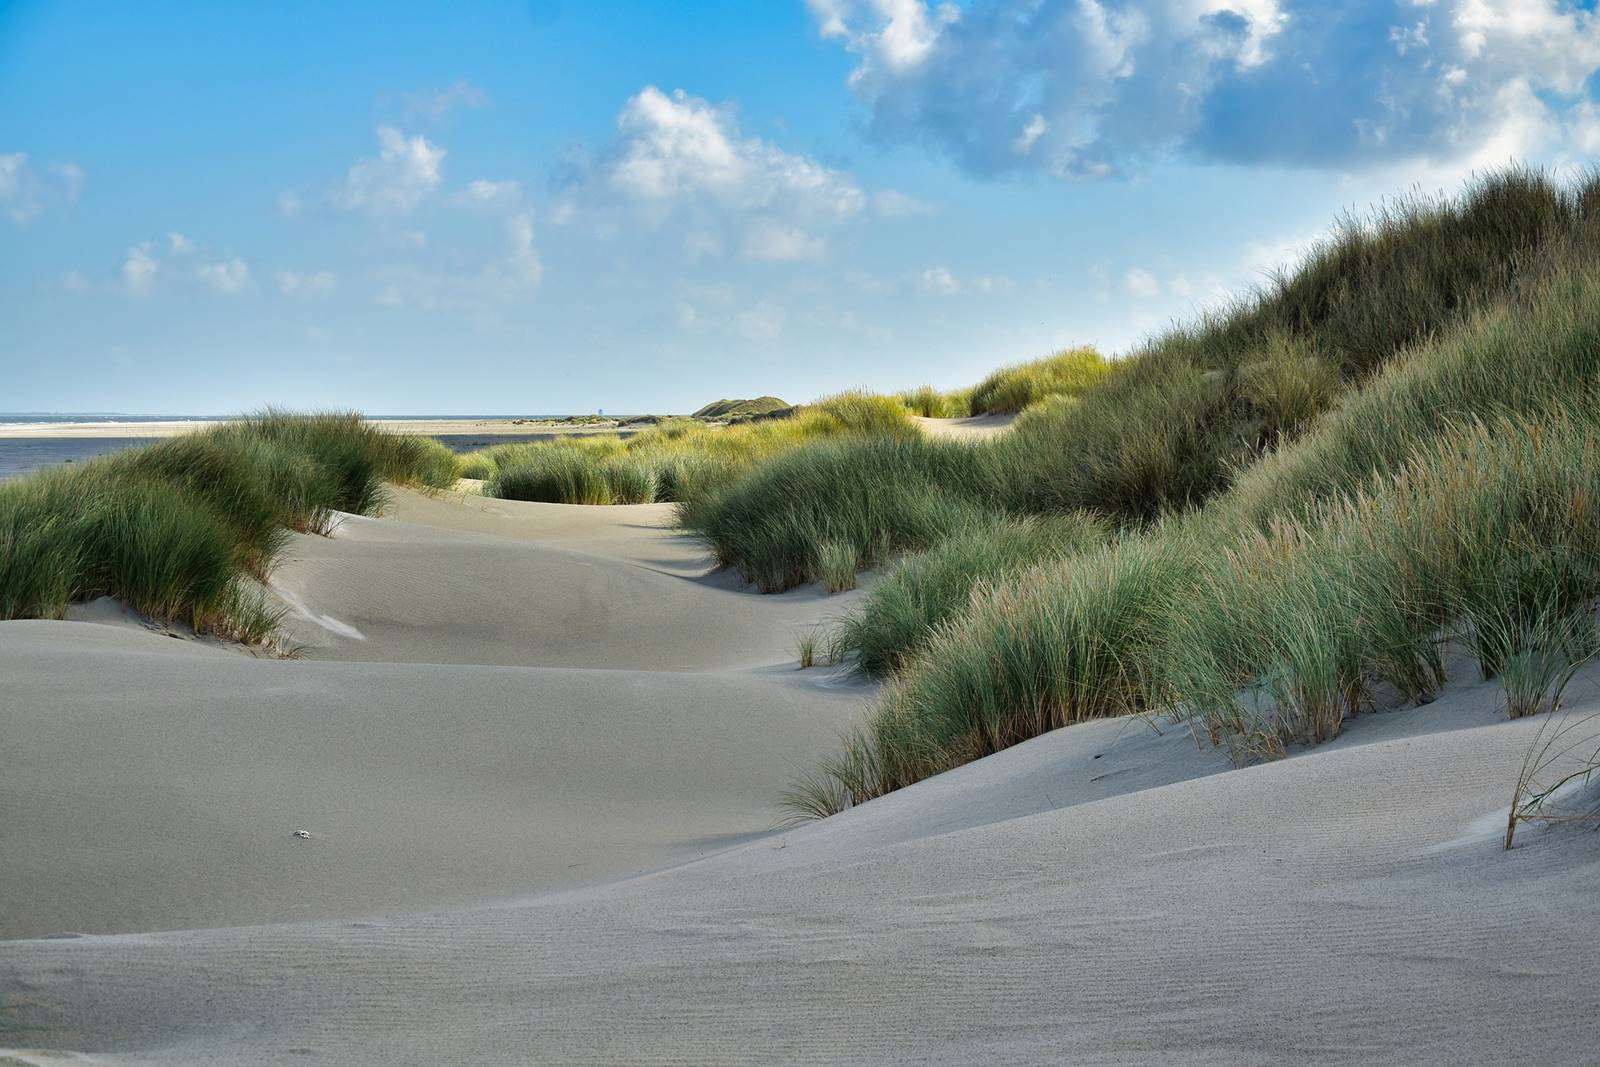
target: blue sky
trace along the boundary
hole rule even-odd
[[[1338,214],[1407,188],[1452,189],[1470,172],[1519,158],[1566,170],[1600,154],[1600,25],[1590,5],[1556,0],[1068,0],[676,2],[56,4],[0,1],[0,411],[224,412],[263,405],[352,406],[377,414],[686,410],[718,396],[775,393],[796,401],[843,388],[967,385],[995,365],[1086,342],[1113,353],[1251,283],[1316,238]]]

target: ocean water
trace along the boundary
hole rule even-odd
[[[0,438],[0,481],[59,464],[80,462],[102,455],[157,443],[160,439],[123,437],[103,438],[51,437]],[[11,423],[157,422],[183,420],[205,420],[208,416],[40,415],[8,415],[0,415],[0,424]],[[554,434],[490,434],[465,432],[432,435],[455,452],[469,452],[503,443],[538,441],[558,436]],[[481,419],[522,418],[548,418],[552,416],[371,416],[373,421],[408,419],[469,422]]]

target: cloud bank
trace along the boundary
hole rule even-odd
[[[881,141],[926,144],[981,177],[1034,170],[1066,177],[1131,172],[1159,157],[1178,155],[1207,161],[1355,170],[1410,160],[1448,161],[1498,151],[1523,154],[1600,145],[1600,120],[1586,87],[1600,65],[1600,18],[1586,6],[1565,0],[977,0],[964,7],[916,0],[807,0],[822,36],[842,42],[859,59],[850,84],[867,109],[870,132]]]

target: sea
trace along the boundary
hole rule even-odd
[[[84,438],[40,436],[24,438],[0,438],[0,481],[60,464],[81,462],[102,455],[155,444],[160,438],[137,437]],[[366,416],[373,421],[423,420],[437,422],[462,422],[462,433],[439,433],[432,436],[456,452],[469,452],[503,443],[535,441],[553,436],[541,434],[488,434],[471,432],[465,425],[477,421],[519,418],[536,420],[560,417],[545,415],[471,415],[467,416],[396,415],[392,416]],[[132,415],[109,413],[0,413],[0,424],[77,423],[113,422],[122,423],[189,421],[217,421],[227,417],[204,415]]]

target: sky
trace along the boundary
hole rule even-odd
[[[1600,15],[1572,0],[819,0],[471,3],[58,3],[0,0],[0,412],[226,413],[265,406],[357,408],[376,415],[684,412],[719,397],[775,394],[796,403],[842,389],[968,386],[996,366],[1087,343],[1114,356],[1262,281],[1347,216],[1394,195],[1456,190],[1470,175],[1518,161],[1570,173],[1600,156]]]

